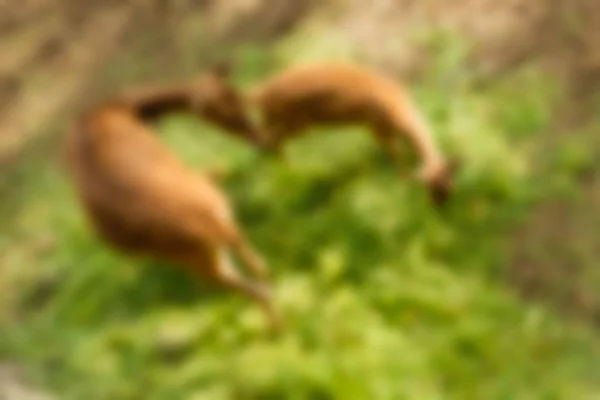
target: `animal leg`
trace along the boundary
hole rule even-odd
[[[283,144],[283,140],[278,139],[277,132],[273,131],[274,135],[270,135],[271,139],[263,144],[261,148],[262,153],[269,157],[275,158],[280,161],[286,161],[285,149]]]
[[[268,280],[268,270],[263,259],[242,234],[237,233],[231,245],[231,247],[242,261],[250,273],[256,278],[264,282]]]
[[[219,239],[213,242],[213,245],[217,247],[225,246],[226,248],[231,249],[253,276],[253,277],[266,282],[268,278],[268,271],[262,258],[254,248],[250,244],[235,222],[231,209],[227,209],[221,211],[220,215],[213,215],[212,222],[215,231],[220,232]]]
[[[240,274],[233,262],[226,252],[221,252],[216,259],[214,264],[209,272],[213,281],[225,288],[232,289],[257,302],[262,309],[270,324],[271,329],[276,332],[280,331],[282,327],[282,322],[279,314],[274,307],[271,295],[270,290],[266,283],[257,282],[244,277]]]
[[[263,122],[263,137],[266,139],[263,143],[262,149],[269,155],[281,161],[286,161],[285,147],[284,145],[287,137],[290,133],[290,129],[289,124],[282,124],[276,121],[279,120],[277,115],[272,115],[267,112],[265,115],[265,119]]]
[[[375,135],[378,141],[383,148],[388,154],[396,165],[402,175],[405,175],[404,166],[402,162],[403,150],[401,144],[398,139],[395,135],[390,135],[387,131],[383,132],[379,131]]]

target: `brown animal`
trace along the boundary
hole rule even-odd
[[[133,91],[96,107],[85,113],[74,123],[66,138],[65,147],[69,170],[77,193],[90,221],[102,238],[111,245],[129,254],[158,258],[183,267],[195,274],[222,286],[242,293],[260,304],[275,329],[279,326],[279,318],[272,304],[269,288],[266,282],[267,270],[261,258],[247,241],[237,225],[227,197],[208,174],[197,173],[187,167],[155,137],[154,132],[146,123],[149,119],[173,110],[191,108],[196,110],[211,106],[206,99],[214,98],[215,92],[210,75],[195,85],[193,96],[188,88],[152,88]],[[231,257],[232,251],[245,264],[253,278],[246,278],[239,273]]]
[[[151,121],[160,116],[173,111],[190,111],[200,116],[206,121],[241,139],[246,140],[257,146],[263,146],[265,142],[260,130],[255,126],[250,116],[243,96],[229,81],[230,67],[223,63],[215,66],[205,73],[190,82],[171,85],[148,85],[130,90],[117,97],[112,102],[128,106],[144,121]]]
[[[401,157],[400,138],[408,138],[417,151],[422,163],[417,176],[420,181],[426,184],[433,199],[440,205],[448,198],[451,190],[454,164],[447,161],[436,144],[430,128],[404,88],[400,87],[391,79],[355,65],[333,62],[292,67],[255,86],[245,97],[246,109],[252,111],[256,119],[251,131],[254,144],[264,142],[263,146],[276,153],[280,153],[285,142],[307,131],[313,125],[363,124],[370,127],[378,141],[398,163]],[[248,112],[240,109],[240,114],[248,118]]]

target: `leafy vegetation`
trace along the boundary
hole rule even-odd
[[[589,328],[562,320],[541,306],[522,302],[505,283],[506,237],[537,200],[557,191],[549,171],[535,169],[532,142],[548,128],[558,88],[535,67],[525,67],[483,89],[476,90],[467,76],[446,75],[464,61],[453,43],[448,42],[435,63],[413,92],[447,152],[463,160],[456,199],[445,211],[434,211],[420,187],[400,178],[413,167],[407,160],[406,171],[398,171],[363,128],[332,129],[303,137],[289,146],[287,163],[262,157],[237,141],[186,115],[166,117],[157,127],[165,142],[192,166],[223,165],[229,172],[225,187],[251,240],[263,252],[273,272],[277,303],[286,317],[288,332],[278,339],[268,338],[260,311],[244,299],[216,291],[181,271],[153,262],[133,260],[104,247],[87,225],[59,165],[45,154],[28,157],[2,186],[12,199],[2,205],[0,325],[0,357],[26,364],[33,380],[58,393],[61,399],[304,399],[586,399],[600,389],[594,374],[600,366],[597,339]],[[241,52],[238,78],[245,84],[263,75],[266,71],[292,59],[314,57],[289,48],[304,49],[301,38],[292,37],[269,53],[251,48]],[[557,156],[565,176],[586,161],[585,149],[574,148]]]

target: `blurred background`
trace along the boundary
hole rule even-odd
[[[0,399],[596,399],[600,397],[600,91],[600,3],[596,0],[369,0],[190,0],[166,1],[23,0],[0,3]],[[178,270],[157,263],[135,261],[104,246],[88,227],[60,164],[60,138],[83,105],[139,83],[179,81],[196,75],[213,62],[233,60],[235,81],[244,88],[287,66],[314,60],[347,60],[381,70],[405,82],[431,124],[444,151],[463,160],[455,200],[444,213],[432,210],[421,187],[399,180],[392,163],[362,127],[327,129],[289,144],[287,163],[265,159],[241,142],[186,114],[167,116],[156,125],[162,140],[195,168],[218,165],[230,173],[223,184],[251,241],[265,256],[273,273],[276,299],[287,320],[288,334],[269,340],[261,312],[244,298],[218,291]]]

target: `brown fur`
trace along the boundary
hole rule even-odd
[[[159,97],[155,91],[138,92],[135,96],[130,94],[92,109],[80,118],[68,132],[65,148],[70,174],[78,195],[89,219],[101,237],[109,244],[127,253],[158,258],[181,266],[202,277],[228,288],[239,291],[260,304],[276,328],[278,317],[273,308],[265,280],[267,272],[260,257],[248,243],[237,226],[227,197],[211,179],[209,175],[192,171],[156,138],[153,131],[142,121],[141,117],[183,106],[182,99],[163,91]],[[242,277],[229,257],[232,250],[239,257],[253,275],[253,279]],[[142,110],[153,110],[148,115]]]
[[[292,67],[255,86],[247,95],[247,107],[255,109],[259,115],[259,121],[253,131],[264,130],[259,136],[266,138],[268,148],[279,154],[284,143],[305,132],[312,126],[319,125],[361,124],[370,127],[375,137],[398,163],[401,157],[400,137],[407,138],[416,149],[422,163],[418,176],[427,186],[433,199],[439,204],[444,202],[450,194],[452,169],[437,147],[429,127],[405,89],[399,86],[391,79],[358,66],[334,62]]]
[[[110,104],[117,104],[129,107],[141,120],[149,122],[169,112],[182,110],[191,111],[216,126],[223,129],[241,139],[247,140],[253,145],[263,145],[263,140],[259,130],[255,128],[246,110],[243,96],[228,81],[230,70],[225,66],[216,66],[200,76],[188,82],[170,85],[148,85],[126,91],[112,100]]]

